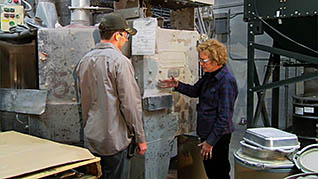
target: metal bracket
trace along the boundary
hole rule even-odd
[[[170,94],[166,95],[154,96],[147,97],[143,99],[143,108],[148,111],[156,111],[164,109],[168,109],[172,107],[173,101],[172,95]]]
[[[8,89],[0,88],[0,111],[13,112],[25,114],[31,114],[40,115],[44,113],[45,111],[46,102],[47,96],[47,92],[46,90],[42,90],[20,89]]]

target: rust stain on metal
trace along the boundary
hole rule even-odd
[[[40,50],[39,55],[44,57],[48,57],[48,54],[44,52],[41,51]]]
[[[175,110],[174,111],[179,113],[181,110],[181,106],[177,104],[175,104],[174,108]]]
[[[42,60],[42,62],[46,61],[46,60],[48,56],[48,54],[43,52],[39,52],[39,58],[41,62]]]
[[[177,41],[178,43],[182,43],[187,46],[191,44],[192,40],[191,42],[191,39],[178,39]]]
[[[184,106],[184,109],[187,110],[189,108],[189,104],[186,102]]]

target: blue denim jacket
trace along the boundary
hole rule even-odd
[[[199,97],[199,102],[197,106],[197,132],[198,136],[202,138],[207,140],[210,145],[214,146],[219,139],[225,134],[232,133],[234,130],[232,119],[234,110],[234,106],[238,93],[237,83],[235,78],[229,71],[226,65],[215,74],[211,73],[205,73],[203,77],[193,85],[185,84],[180,81],[178,87],[174,89],[181,93],[190,97]]]

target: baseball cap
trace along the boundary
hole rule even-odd
[[[134,35],[138,32],[137,31],[135,28],[131,28],[128,24],[124,17],[121,14],[117,13],[109,13],[105,15],[104,15],[100,23],[99,28],[101,31],[118,30],[123,30],[127,31],[130,35]]]

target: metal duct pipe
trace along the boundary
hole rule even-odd
[[[90,5],[90,0],[72,0],[71,3],[73,7],[89,7]]]
[[[91,14],[89,9],[90,5],[90,0],[72,0],[71,3],[72,7],[70,7],[71,11],[71,24],[79,24],[88,25],[92,25],[92,14]]]
[[[56,8],[56,9],[59,19],[59,23],[63,26],[69,25],[71,21],[71,13],[70,9],[68,9],[71,5],[71,0],[56,0],[54,1]]]

